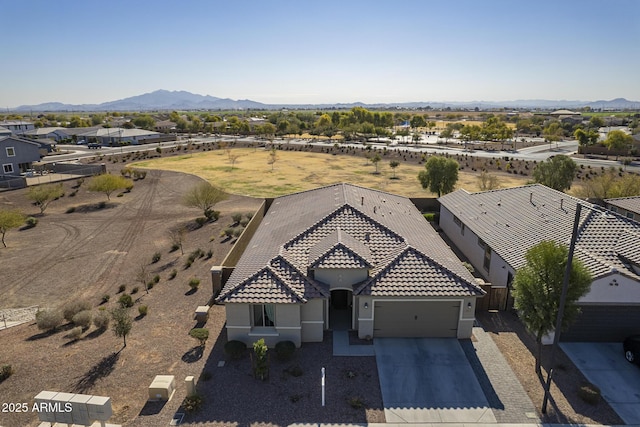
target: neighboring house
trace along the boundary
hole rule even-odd
[[[634,220],[640,222],[640,196],[636,196],[634,197],[625,197],[621,198],[605,199],[604,201],[607,209]]]
[[[484,295],[474,278],[408,198],[347,184],[337,184],[330,186],[281,197],[274,200],[217,299],[225,305],[228,340],[239,340],[249,344],[263,337],[270,347],[283,340],[291,340],[298,346],[303,342],[322,342],[325,329],[355,329],[360,338],[385,337],[446,337],[469,338],[472,330],[476,299]]]
[[[8,136],[12,135],[12,131],[7,128],[0,126],[0,137]]]
[[[161,121],[157,121],[155,125],[155,130],[159,132],[163,132],[164,133],[174,131],[176,130],[176,123],[172,121],[168,120],[165,120]]]
[[[30,122],[18,120],[8,120],[6,121],[0,121],[0,126],[10,130],[14,135],[20,135],[25,132],[35,129],[34,124]]]
[[[476,193],[459,190],[441,197],[440,225],[450,239],[470,261],[478,273],[495,286],[510,287],[517,269],[526,264],[525,256],[528,249],[544,240],[551,240],[569,245],[577,203],[583,204],[575,254],[593,274],[590,292],[579,300],[582,312],[576,323],[561,336],[564,341],[617,341],[633,333],[640,333],[640,224],[591,204],[541,185],[536,184],[520,187]]]
[[[41,158],[40,147],[37,143],[21,138],[11,136],[9,137],[0,137],[0,175],[7,176],[18,176],[22,173],[26,173],[32,166],[33,162],[38,162]]]
[[[121,143],[138,144],[145,143],[145,140],[158,138],[161,134],[157,132],[140,129],[110,128],[100,128],[96,129],[93,129],[86,132],[77,134],[77,138],[89,141],[97,142],[103,145],[116,146]]]
[[[62,127],[43,127],[23,132],[23,136],[35,139],[49,139],[57,142],[64,138],[62,131],[66,129]]]

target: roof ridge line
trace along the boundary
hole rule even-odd
[[[295,271],[305,280],[315,288],[320,294],[325,295],[324,290],[317,286],[317,282],[313,279],[309,277],[301,271],[290,261],[284,256],[279,254],[270,260],[268,266],[270,266],[275,259],[280,258],[286,263]],[[307,301],[305,298],[301,298],[302,300]]]
[[[288,284],[286,280],[271,266],[271,262],[280,256],[276,256],[269,262],[265,268],[269,270],[282,284],[284,286],[297,297],[297,299],[301,301],[302,302],[307,302],[307,300],[302,296]],[[285,257],[280,257],[281,258],[286,261]]]

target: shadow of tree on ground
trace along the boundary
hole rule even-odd
[[[91,389],[95,384],[99,380],[106,377],[112,373],[119,358],[120,352],[115,352],[103,358],[86,373],[80,377],[74,387],[74,391],[78,393],[84,393]]]

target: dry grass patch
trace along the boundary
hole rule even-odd
[[[201,177],[231,193],[257,197],[274,197],[342,182],[346,182],[409,197],[430,197],[435,195],[421,188],[417,175],[425,166],[403,162],[395,171],[397,179],[392,179],[393,172],[389,166],[389,158],[384,158],[378,165],[380,173],[374,174],[375,166],[364,157],[292,151],[277,151],[278,158],[272,171],[269,162],[269,151],[264,149],[234,148],[233,152],[239,155],[232,170],[228,155],[225,151],[213,151],[191,155],[170,157],[135,163],[131,166],[175,171],[193,174]],[[479,191],[476,173],[460,171],[457,188],[464,188],[470,191]],[[510,187],[526,184],[527,178],[508,174],[500,174],[501,187]]]

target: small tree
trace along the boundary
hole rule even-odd
[[[562,291],[564,275],[568,260],[568,247],[552,241],[543,241],[526,252],[526,265],[518,270],[514,279],[513,288],[514,306],[527,329],[535,335],[538,346],[536,357],[536,373],[541,374],[541,364],[542,337],[554,330],[559,308],[559,303]],[[574,258],[572,263],[562,324],[564,330],[573,322],[580,311],[576,301],[589,291],[592,280],[591,274],[582,263]]]
[[[498,178],[494,175],[491,174],[484,169],[480,174],[478,178],[479,186],[481,191],[493,190],[499,187]]]
[[[381,160],[382,160],[381,156],[377,153],[376,154],[372,156],[369,160],[371,162],[375,165],[375,174],[377,174],[379,173],[378,169],[378,165]]]
[[[605,139],[604,143],[610,153],[612,149],[616,151],[616,162],[619,157],[619,151],[629,147],[633,141],[633,137],[620,130],[613,130],[607,134],[607,138]]]
[[[269,158],[267,163],[271,165],[272,169],[271,170],[273,173],[275,163],[278,159],[277,149],[276,151],[275,147],[272,147],[269,153]]]
[[[458,179],[458,164],[455,160],[440,156],[430,156],[425,165],[425,169],[419,173],[418,178],[424,190],[428,188],[433,193],[437,193],[438,197],[453,190]]]
[[[103,331],[104,330],[108,327],[110,319],[105,310],[99,310],[96,314],[93,319],[93,323],[95,327],[99,330]]]
[[[181,254],[184,255],[183,244],[186,231],[184,227],[178,227],[180,228],[169,229],[169,236],[171,240],[172,244],[172,251],[179,248],[181,250]]]
[[[206,342],[209,336],[209,330],[206,328],[193,328],[189,333],[190,336],[195,339],[199,341],[199,344],[201,347],[205,347]]]
[[[25,216],[20,212],[16,210],[10,210],[0,209],[0,229],[1,241],[4,247],[7,247],[5,240],[5,236],[7,232],[11,229],[20,227],[25,221]]]
[[[391,168],[393,172],[393,174],[392,179],[396,179],[396,171],[395,173],[396,168],[400,165],[399,161],[393,160],[391,161],[390,161],[389,165]]]
[[[103,174],[92,178],[88,186],[88,191],[104,193],[110,201],[110,196],[114,191],[126,189],[133,187],[133,182],[129,179],[117,175]]]
[[[64,195],[64,190],[62,184],[47,184],[30,187],[27,193],[27,197],[40,209],[42,215],[50,203],[50,202]]]
[[[533,177],[536,182],[559,191],[564,191],[570,189],[577,170],[577,165],[570,157],[563,155],[558,155],[548,159],[544,162],[539,164],[533,172]]]
[[[192,207],[201,209],[206,217],[209,218],[211,209],[219,202],[226,199],[229,196],[221,189],[214,186],[207,182],[202,182],[189,190],[184,197],[183,202],[187,207]]]
[[[136,278],[138,282],[142,284],[142,285],[145,289],[145,290],[148,295],[148,287],[147,285],[149,281],[149,273],[145,264],[144,263],[139,266],[136,274]]]
[[[255,357],[254,366],[254,373],[255,377],[263,381],[267,379],[269,371],[267,354],[268,348],[263,338],[262,338],[257,341],[253,343],[253,348]]]
[[[116,337],[123,337],[123,347],[126,347],[126,337],[131,331],[133,322],[130,314],[128,308],[120,307],[121,308],[116,308],[111,311],[112,321],[113,319],[113,330]]]

